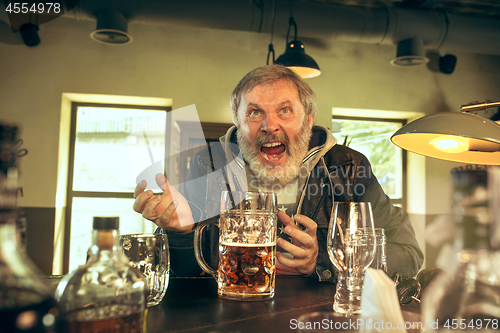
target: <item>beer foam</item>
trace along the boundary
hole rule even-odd
[[[276,246],[276,242],[270,242],[258,244],[249,243],[245,243],[227,242],[220,242],[220,245],[236,247],[265,247]]]

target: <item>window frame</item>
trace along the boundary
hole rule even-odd
[[[406,210],[407,206],[407,154],[406,150],[402,150],[402,198],[396,199],[390,198],[391,202],[395,205],[399,206]],[[398,123],[402,125],[400,126],[404,126],[408,123],[406,119],[392,118],[382,118],[372,117],[352,116],[332,115],[332,121],[336,119],[343,120],[367,121],[380,122],[387,122]],[[333,132],[331,133],[335,136]]]
[[[73,198],[77,197],[88,198],[133,198],[133,193],[127,192],[80,191],[73,190],[75,159],[76,129],[77,129],[77,115],[79,107],[116,108],[146,110],[157,110],[166,112],[166,129],[170,128],[172,107],[168,106],[141,105],[127,104],[97,103],[73,102],[71,104],[70,127],[70,131],[68,159],[68,171],[66,195],[65,220],[63,250],[63,271],[65,275],[69,269],[71,233],[72,209]],[[165,157],[168,156],[170,147],[165,147]],[[164,168],[168,168],[167,164]]]

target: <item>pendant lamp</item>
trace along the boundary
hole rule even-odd
[[[492,120],[466,112],[485,109],[492,107],[500,106],[500,102],[467,105],[461,106],[461,112],[445,112],[434,114],[420,118],[404,126],[392,135],[391,140],[397,146],[411,152],[426,156],[444,160],[465,163],[488,165],[500,165],[500,125]]]
[[[424,54],[424,42],[420,37],[416,36],[415,37],[403,40],[397,43],[397,51],[396,58],[391,60],[391,64],[398,67],[406,67],[419,65],[426,64],[430,60]]]
[[[90,37],[94,40],[100,43],[118,45],[124,45],[132,42],[132,36],[127,31],[128,21],[122,13],[113,9],[101,10],[97,15],[97,23],[96,30],[91,32]]]
[[[310,78],[318,76],[322,73],[321,72],[318,65],[314,59],[306,54],[304,44],[297,40],[297,25],[292,15],[289,19],[289,24],[286,41],[287,44],[285,53],[278,57],[275,62],[276,64],[280,64],[289,68],[294,71],[303,78]],[[289,42],[290,29],[293,25],[295,32],[294,40]]]

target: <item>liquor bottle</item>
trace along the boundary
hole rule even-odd
[[[499,169],[494,167],[487,170],[477,168],[459,169],[453,172],[453,213],[456,229],[454,248],[454,263],[448,271],[442,273],[432,281],[424,293],[422,301],[422,318],[425,332],[439,332],[451,330],[458,330],[462,332],[498,332],[500,327],[500,257],[499,252],[492,249],[490,238],[493,227],[500,218],[491,213],[491,206],[500,204],[492,200],[495,196],[491,194],[500,190],[498,186],[488,185],[492,178],[498,178]]]
[[[18,184],[17,180],[18,170],[16,166],[17,148],[16,149],[18,127],[5,123],[0,123],[0,130],[0,329],[0,333],[31,332],[56,332],[59,310],[50,288],[39,278],[42,274],[37,267],[27,255],[26,251],[22,247],[17,226],[17,196]]]
[[[57,287],[55,295],[59,303],[62,319],[62,328],[64,333],[91,332],[110,332],[133,333],[143,332],[143,327],[147,290],[146,280],[143,274],[137,269],[129,265],[129,260],[123,253],[119,240],[119,217],[93,217],[93,240],[89,258],[86,263],[64,277]]]

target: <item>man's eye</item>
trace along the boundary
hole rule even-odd
[[[263,112],[259,110],[251,110],[248,114],[249,119],[250,119],[254,121],[261,119],[263,115]]]
[[[280,112],[282,114],[287,114],[291,113],[291,110],[287,108],[283,108],[285,109],[281,109]]]

